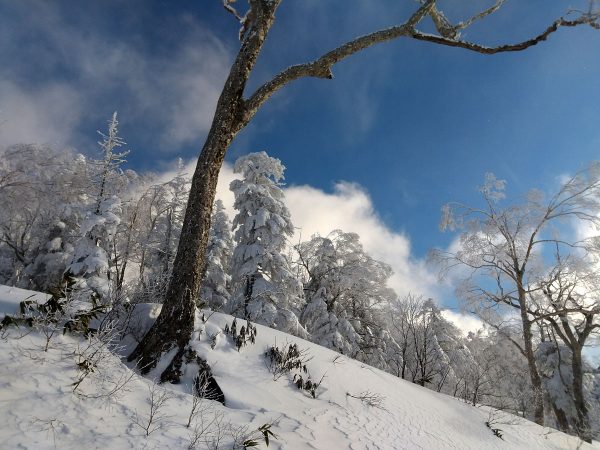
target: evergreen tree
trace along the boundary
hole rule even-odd
[[[99,143],[104,158],[96,163],[96,169],[92,177],[96,191],[95,198],[80,227],[80,238],[75,247],[73,258],[66,272],[66,277],[74,279],[76,287],[89,294],[106,300],[110,292],[110,282],[113,270],[111,255],[114,249],[114,241],[120,221],[121,201],[117,195],[122,173],[120,166],[129,152],[114,152],[126,143],[118,136],[118,124],[116,111],[109,122],[108,134],[97,132],[103,137]]]
[[[76,288],[90,295],[96,296],[100,299],[107,299],[110,293],[111,265],[109,254],[111,242],[115,235],[120,221],[119,217],[121,205],[119,198],[114,196],[101,202],[96,208],[97,212],[89,213],[81,226],[80,231],[82,235],[81,239],[77,242],[72,260],[67,270],[67,277],[74,278]]]
[[[313,341],[382,368],[387,368],[385,353],[389,338],[384,329],[383,306],[395,298],[395,294],[386,284],[392,273],[388,265],[372,258],[365,252],[357,234],[335,230],[326,239],[316,235],[309,241],[296,246],[300,263],[306,276],[304,286],[307,302],[301,314],[301,323],[306,327]]]
[[[234,171],[242,175],[243,179],[233,181],[230,186],[235,196],[235,207],[238,212],[233,221],[235,232],[234,237],[236,244],[233,255],[233,266],[232,270],[234,291],[230,304],[230,311],[234,314],[279,329],[302,335],[304,331],[299,325],[296,314],[300,303],[300,287],[291,270],[288,260],[284,254],[286,247],[286,238],[292,236],[294,231],[289,212],[283,201],[284,197],[280,182],[283,178],[284,167],[279,160],[268,156],[265,152],[250,154],[240,158],[235,162]]]

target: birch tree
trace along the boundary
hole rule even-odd
[[[600,11],[592,10],[575,13],[567,18],[558,18],[544,30],[530,38],[518,43],[493,46],[467,41],[460,33],[473,24],[490,16],[502,6],[505,0],[499,0],[488,8],[461,21],[450,22],[443,13],[435,0],[420,0],[408,18],[389,28],[376,31],[349,41],[325,53],[313,60],[288,67],[250,93],[246,92],[246,85],[270,30],[275,20],[275,13],[283,0],[248,0],[246,13],[239,13],[233,6],[236,0],[223,0],[224,7],[242,24],[239,36],[241,45],[233,63],[216,106],[215,114],[194,173],[179,246],[166,299],[160,314],[155,323],[129,357],[130,360],[138,360],[146,372],[155,367],[162,354],[178,346],[179,350],[175,359],[180,360],[192,334],[195,300],[201,280],[210,225],[211,210],[215,197],[218,174],[229,146],[240,131],[247,126],[264,103],[281,88],[298,79],[307,77],[332,80],[334,66],[339,62],[373,45],[402,38],[429,42],[433,44],[460,48],[477,53],[486,54],[521,51],[538,44],[562,28],[584,25],[600,28]],[[437,30],[433,33],[423,33],[421,24],[427,18],[431,19]],[[161,378],[171,380],[172,373]]]

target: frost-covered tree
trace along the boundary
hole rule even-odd
[[[424,304],[424,310],[425,320],[429,323],[433,338],[432,343],[432,348],[436,357],[435,365],[436,369],[436,373],[432,381],[437,391],[442,391],[447,384],[456,384],[456,381],[462,377],[464,372],[464,368],[475,365],[475,361],[470,351],[467,346],[460,330],[451,322],[442,315],[442,311],[439,307],[432,299],[428,299]]]
[[[0,283],[17,285],[21,287],[45,291],[55,291],[60,289],[63,273],[72,256],[74,243],[85,202],[85,193],[90,185],[87,173],[87,161],[82,155],[75,155],[72,151],[35,145],[17,145],[0,152]]]
[[[136,301],[149,302],[162,302],[165,298],[168,281],[171,274],[174,256],[181,232],[182,220],[185,210],[185,204],[189,189],[189,179],[185,173],[183,163],[179,159],[176,174],[166,181],[157,184],[153,184],[144,191],[136,203],[136,224],[134,231],[136,236],[135,255],[134,259],[139,267],[138,282],[134,295]]]
[[[96,162],[92,176],[94,193],[93,200],[80,227],[80,238],[75,247],[73,258],[66,272],[66,276],[73,279],[77,288],[86,291],[102,300],[107,300],[111,288],[110,284],[111,278],[115,278],[114,265],[111,255],[114,249],[114,241],[120,221],[121,207],[121,200],[118,196],[122,174],[120,166],[125,161],[125,157],[129,152],[117,152],[125,143],[118,135],[118,124],[116,111],[108,122],[108,135],[98,131],[102,138],[98,143],[101,149],[102,159]]]
[[[121,204],[118,197],[114,196],[101,202],[99,206],[95,205],[97,212],[89,213],[83,221],[80,227],[81,237],[75,246],[73,257],[67,269],[67,276],[75,282],[74,287],[95,296],[99,299],[106,300],[110,293],[111,263],[109,255],[111,242],[115,235],[120,221]]]
[[[409,294],[389,304],[387,325],[394,344],[393,351],[389,353],[389,359],[393,366],[395,375],[438,391],[460,396],[464,390],[466,374],[476,363],[459,329],[444,317],[441,310],[432,299],[425,299],[424,297]]]
[[[200,291],[199,300],[200,304],[208,305],[212,309],[218,311],[224,310],[225,306],[229,303],[231,296],[231,265],[232,261],[234,244],[231,232],[231,223],[225,211],[225,208],[221,200],[217,200],[214,206],[206,258],[206,266],[205,273]]]
[[[265,152],[250,153],[238,159],[234,166],[234,172],[240,174],[243,178],[231,182],[230,187],[235,197],[234,207],[238,212],[233,220],[235,246],[232,263],[232,275],[234,292],[228,309],[234,314],[259,323],[296,334],[304,334],[296,316],[300,301],[300,286],[292,271],[285,253],[288,238],[294,233],[289,211],[284,202],[284,196],[281,185],[285,168],[279,160],[268,156]]]
[[[535,360],[534,318],[530,316],[531,293],[539,290],[539,280],[548,270],[544,256],[558,248],[567,254],[582,244],[566,235],[563,224],[567,221],[583,221],[596,226],[600,226],[600,220],[596,214],[600,211],[600,166],[594,163],[588,170],[578,173],[563,184],[557,192],[548,199],[539,191],[530,191],[522,203],[503,206],[505,182],[488,173],[485,184],[480,188],[485,206],[478,208],[455,203],[444,206],[441,229],[461,229],[459,251],[435,251],[432,257],[442,265],[442,273],[458,266],[468,269],[459,293],[471,307],[485,312],[490,306],[507,308],[519,314],[523,336],[523,351],[528,363],[531,384],[535,395],[534,419],[539,424],[544,424],[544,407],[542,382]]]
[[[413,382],[422,385],[431,387],[440,392],[447,381],[455,377],[453,370],[455,365],[470,364],[468,351],[464,352],[461,346],[458,330],[441,316],[441,312],[432,299],[423,299],[422,297],[417,299],[415,308],[411,310],[409,333],[410,347],[412,351],[410,355],[408,367]]]
[[[470,332],[465,342],[476,363],[467,367],[456,385],[454,395],[460,397],[473,404],[483,404],[524,417],[530,417],[534,406],[534,394],[528,379],[528,373],[527,360],[521,351],[515,351],[515,346],[511,341],[517,343],[522,349],[522,335],[519,328],[505,322],[501,326],[493,327],[487,327],[475,333]]]
[[[301,315],[301,322],[306,328],[314,342],[380,367],[386,366],[385,348],[388,337],[383,326],[382,307],[394,299],[396,294],[387,286],[387,281],[392,273],[391,268],[386,264],[370,257],[364,250],[357,234],[335,230],[326,237],[315,236],[309,241],[296,246],[300,266],[304,274],[304,288],[306,303]]]
[[[136,248],[134,259],[139,269],[138,274],[136,297],[138,301],[151,302],[158,298],[162,298],[162,290],[155,292],[153,285],[148,279],[154,278],[154,270],[156,255],[161,253],[156,249],[164,240],[160,237],[159,225],[166,212],[166,201],[167,190],[164,183],[158,184],[152,184],[154,180],[150,181],[151,186],[145,189],[136,203],[136,225],[132,230],[135,235],[134,240]]]
[[[589,403],[585,393],[585,363],[582,350],[600,330],[600,305],[597,300],[600,290],[600,280],[591,258],[578,258],[574,257],[565,259],[559,256],[556,265],[538,285],[539,289],[530,293],[529,313],[533,316],[542,330],[546,330],[548,335],[542,348],[538,349],[538,361],[544,361],[542,375],[561,429],[567,432],[571,430],[587,442],[591,442],[593,434],[589,416]]]
[[[261,85],[252,93],[246,92],[247,84],[269,32],[275,20],[275,14],[282,0],[248,0],[248,11],[239,15],[231,6],[231,1],[223,2],[243,25],[239,36],[241,43],[226,80],[215,109],[215,114],[197,163],[182,233],[166,303],[154,325],[130,356],[129,360],[140,359],[145,371],[153,368],[163,354],[175,347],[183,351],[192,336],[195,302],[201,279],[210,225],[210,212],[215,198],[218,175],[228,149],[239,132],[245,128],[272,95],[295,80],[308,77],[332,80],[334,66],[341,61],[374,45],[398,39],[412,39],[484,54],[521,51],[543,42],[560,28],[584,25],[600,28],[598,21],[600,14],[594,7],[568,19],[559,18],[541,33],[516,44],[488,46],[467,41],[460,33],[481,20],[492,16],[505,2],[500,0],[482,11],[466,13],[463,20],[451,21],[444,15],[436,0],[423,0],[415,6],[415,10],[397,25],[360,36],[324,53],[312,61],[292,65]],[[427,33],[419,30],[428,17],[434,22],[435,33]]]
[[[118,135],[118,127],[117,112],[115,111],[108,123],[108,134],[98,131],[102,139],[97,143],[100,147],[103,158],[95,163],[98,167],[95,176],[97,188],[98,189],[95,202],[95,214],[99,214],[102,207],[102,202],[118,193],[119,184],[118,180],[121,176],[122,172],[120,167],[125,162],[125,158],[129,153],[129,151],[117,152],[119,148],[126,144],[124,140]]]
[[[171,276],[176,249],[179,242],[187,197],[189,193],[189,179],[184,172],[183,162],[179,160],[177,174],[160,187],[163,202],[161,206],[162,210],[156,221],[153,235],[150,238],[151,252],[145,264],[151,270],[147,270],[148,284],[154,286],[155,292],[161,296],[152,301],[164,301],[169,280]]]
[[[36,289],[59,296],[61,293],[63,282],[63,275],[74,254],[74,248],[71,236],[67,233],[69,232],[67,224],[58,218],[50,227],[42,245],[35,259],[31,265],[27,267],[26,273],[31,285],[36,287]]]

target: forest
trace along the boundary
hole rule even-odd
[[[295,335],[430,389],[457,397],[473,405],[484,404],[534,420],[540,409],[545,424],[588,439],[599,436],[600,398],[600,369],[587,363],[585,349],[595,344],[599,323],[598,239],[594,233],[573,233],[576,228],[593,230],[600,223],[600,171],[595,163],[566,181],[550,197],[533,189],[524,199],[505,199],[505,182],[488,173],[481,189],[482,207],[470,207],[457,203],[444,206],[440,226],[458,233],[460,247],[451,250],[433,249],[429,258],[441,273],[459,280],[457,294],[467,309],[483,320],[480,331],[465,333],[443,316],[439,303],[416,292],[400,297],[386,284],[392,273],[390,266],[371,257],[364,249],[357,234],[339,230],[292,245],[294,228],[282,188],[285,166],[262,151],[240,157],[233,168],[238,178],[231,183],[236,215],[229,219],[221,199],[214,204],[201,288],[194,295],[196,307],[225,313]],[[173,178],[127,169],[125,143],[118,133],[118,120],[115,112],[100,140],[97,159],[68,150],[34,145],[15,145],[1,152],[0,283],[39,291],[108,310],[164,301],[182,227],[190,181],[181,161]]]
[[[473,7],[429,0],[400,3],[382,13],[363,4],[348,13],[352,38],[336,36],[331,5],[315,20],[313,3],[288,2],[291,20],[275,26],[282,0],[219,0],[219,16],[213,7],[168,7],[161,2],[123,17],[100,5],[89,6],[104,18],[96,23],[76,8],[71,21],[68,0],[37,15],[30,35],[14,27],[15,48],[0,43],[0,54],[19,55],[0,72],[0,105],[9,104],[9,115],[0,122],[0,362],[6,381],[0,387],[33,402],[52,403],[62,415],[42,420],[30,415],[13,399],[2,420],[21,430],[26,422],[56,442],[79,434],[97,445],[94,429],[81,424],[82,418],[107,410],[112,416],[102,424],[122,431],[103,435],[118,448],[252,448],[278,439],[327,448],[338,439],[367,448],[495,448],[504,441],[513,447],[559,448],[566,442],[587,448],[600,438],[600,161],[574,160],[599,141],[597,134],[556,138],[556,128],[571,121],[560,112],[592,97],[594,86],[583,86],[597,65],[595,48],[588,61],[561,40],[561,56],[542,58],[536,50],[569,31],[600,31],[600,12],[596,0],[582,0],[569,10],[498,0]],[[391,191],[381,202],[411,258],[410,239],[401,222],[421,213],[417,226],[431,226],[431,204],[440,208],[439,230],[448,240],[437,240],[418,264],[437,276],[439,299],[425,286],[392,286],[393,265],[373,253],[350,224],[307,237],[294,221],[285,192],[287,156],[293,161],[287,167],[319,184],[348,169],[372,188]],[[38,128],[60,135],[62,122],[75,143],[91,143],[81,123],[121,107],[100,128],[96,148],[37,138]],[[292,134],[310,136],[307,124],[319,121],[315,149],[299,155]],[[412,172],[407,180],[366,175],[374,162]],[[224,167],[232,167],[231,205],[219,198],[218,181]],[[346,70],[348,92],[330,97],[316,83],[333,83]],[[476,196],[451,186],[481,170]],[[13,18],[29,17],[31,5],[0,4]],[[474,318],[479,329],[465,330],[452,318],[456,311]],[[353,59],[368,67],[384,48],[388,63],[358,73]],[[119,122],[131,115],[135,145],[130,146]],[[26,447],[31,434],[5,431],[15,446]],[[580,123],[595,123],[596,109],[581,105]],[[438,185],[449,172],[448,186],[410,186],[420,176]],[[512,63],[521,70],[515,86],[505,83]],[[396,99],[378,110],[372,92]],[[573,34],[575,41],[587,49],[593,34]],[[359,134],[380,125],[371,143]],[[492,160],[499,164],[500,177],[487,170]],[[545,109],[536,93],[538,85],[545,89]],[[506,55],[534,54],[529,68],[528,61]],[[294,150],[275,154],[282,141]],[[384,223],[370,202],[368,214]],[[173,85],[180,89],[172,99],[165,93]],[[22,366],[33,382],[18,378]],[[498,58],[496,65],[483,67],[486,58]],[[65,421],[79,422],[73,435]],[[533,69],[541,61],[552,73]],[[352,124],[344,123],[346,113],[354,113]],[[282,45],[287,29],[296,34]],[[392,11],[404,19],[389,23]],[[306,113],[308,106],[329,114]],[[362,23],[362,10],[374,14]],[[191,154],[191,141],[202,146]],[[404,433],[414,440],[401,445]],[[423,231],[420,243],[432,237]]]

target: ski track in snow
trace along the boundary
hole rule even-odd
[[[524,449],[600,449],[600,444],[578,446],[578,440],[553,430],[546,429],[518,418],[518,424],[500,423],[505,440],[497,439],[485,425],[489,409],[471,407],[451,397],[433,392],[332,352],[303,340],[258,325],[257,342],[237,352],[228,336],[219,335],[214,351],[210,349],[209,336],[233,321],[231,317],[216,313],[208,320],[194,345],[199,354],[206,358],[225,393],[227,407],[208,402],[230,422],[254,429],[265,423],[274,421],[273,431],[278,437],[272,440],[269,449],[370,450],[413,449],[441,450]],[[159,387],[169,391],[172,397],[163,411],[168,417],[161,428],[147,437],[142,429],[133,423],[136,415],[143,418],[147,412],[150,380],[135,376],[121,395],[113,400],[81,398],[73,394],[71,385],[77,374],[73,352],[78,340],[70,336],[56,335],[47,353],[42,351],[46,340],[38,333],[32,332],[19,340],[12,331],[10,337],[0,340],[0,449],[38,450],[53,449],[186,449],[189,443],[189,430],[185,428],[192,398],[187,392],[191,380],[187,379],[180,385]],[[294,342],[302,349],[308,349],[312,359],[306,364],[315,380],[325,377],[315,399],[297,389],[286,374],[275,381],[265,366],[264,351],[272,344],[282,345]],[[4,311],[14,312],[19,300],[32,293],[12,291],[0,286],[0,304]],[[357,395],[366,391],[383,395],[383,409],[371,407],[345,394]],[[126,374],[131,370],[115,356],[111,356],[115,372]],[[98,379],[92,378],[82,384],[83,392],[93,393]],[[139,308],[138,315],[149,323],[153,306]]]

